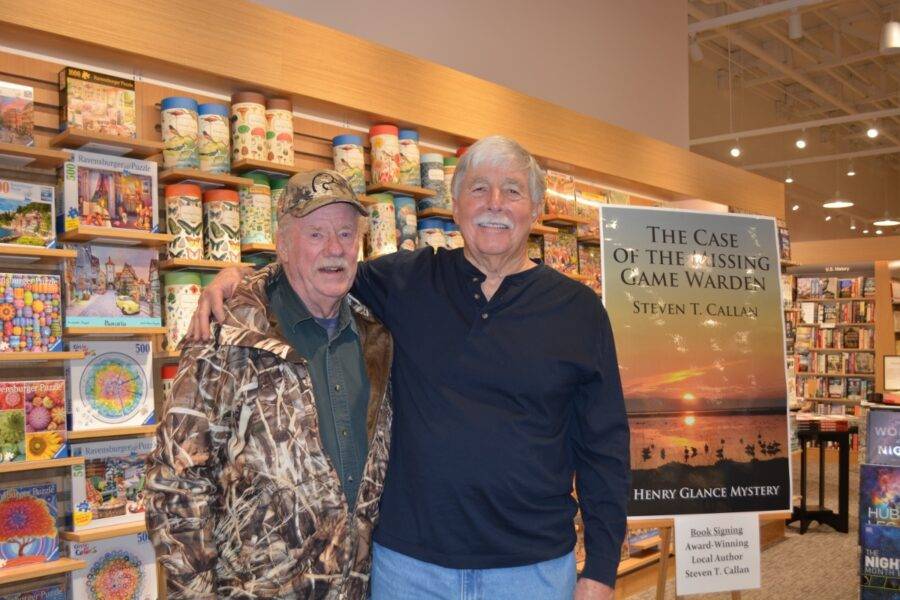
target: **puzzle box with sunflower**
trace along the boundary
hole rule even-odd
[[[66,404],[65,381],[61,379],[0,382],[0,463],[8,462],[46,460],[68,456],[66,428]]]
[[[72,443],[71,449],[72,455],[84,457],[86,463],[72,466],[72,528],[77,531],[144,520],[145,505],[146,457],[155,446],[155,438],[144,437],[111,441]]]

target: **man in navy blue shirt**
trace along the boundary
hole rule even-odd
[[[513,140],[494,135],[474,143],[459,162],[453,182],[454,216],[465,241],[464,249],[395,253],[360,265],[352,293],[389,327],[396,343],[392,374],[394,406],[393,442],[373,547],[372,600],[470,599],[611,600],[625,527],[629,474],[629,434],[611,327],[601,301],[589,288],[527,257],[527,237],[541,210],[545,186],[543,173],[532,156]],[[192,330],[204,338],[210,313],[216,314],[242,273],[226,271],[205,292]],[[585,528],[586,561],[579,582],[575,581],[573,517],[580,505]],[[579,501],[571,495],[574,475]]]

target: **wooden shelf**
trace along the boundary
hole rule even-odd
[[[122,524],[77,531],[59,531],[59,537],[63,540],[80,543],[91,542],[121,536],[146,532],[146,521]]]
[[[58,352],[6,352],[0,353],[0,363],[39,362],[65,361],[68,360],[79,360],[84,358],[84,352],[66,351],[60,351]]]
[[[154,353],[154,359],[163,360],[180,359],[181,354],[180,350],[161,350]]]
[[[781,259],[780,263],[782,267],[789,267],[798,266],[799,263],[793,261]]]
[[[293,165],[286,165],[267,161],[263,161],[251,159],[242,159],[233,163],[231,167],[232,172],[241,174],[256,171],[262,172],[268,175],[273,175],[283,177],[289,177],[297,173],[301,170],[299,166]]]
[[[164,148],[164,142],[122,137],[97,133],[74,128],[68,128],[52,138],[50,145],[55,148],[81,149],[85,151],[144,159],[160,154]]]
[[[871,403],[866,401],[862,401],[860,405],[869,409],[881,409],[900,410],[900,405],[891,405],[887,404]]]
[[[862,401],[857,399],[841,398],[804,398],[804,401],[815,402],[832,403],[837,404],[854,405],[858,404]]]
[[[165,327],[64,327],[63,332],[64,336],[91,336],[95,335],[110,336],[135,336],[164,335],[166,331]]]
[[[558,229],[553,227],[547,226],[540,223],[536,223],[532,225],[530,233],[534,235],[554,234],[558,233]]]
[[[852,378],[856,378],[875,379],[875,374],[857,374],[835,373],[823,373],[801,372],[796,372],[795,376],[812,377],[829,377]]]
[[[54,561],[1,569],[0,572],[0,586],[28,580],[40,578],[74,571],[82,569],[88,566],[86,562],[65,557],[61,557]]]
[[[582,275],[580,274],[562,273],[568,277],[577,281],[584,282],[590,281],[590,276]]]
[[[846,352],[851,353],[858,353],[862,352],[871,353],[875,353],[875,349],[846,349],[824,348],[811,347],[807,350],[811,351],[827,353],[842,353]]]
[[[241,244],[241,254],[268,253],[275,254],[276,248],[275,244],[253,243],[255,244]]]
[[[593,245],[600,246],[600,240],[599,236],[578,236],[577,239],[578,243],[581,243],[587,245]]]
[[[166,245],[174,238],[170,234],[155,233],[131,229],[80,225],[77,228],[58,234],[58,240],[69,242],[92,242],[116,245],[156,247]]]
[[[659,561],[661,556],[660,551],[651,551],[640,556],[632,557],[620,561],[617,571],[617,575],[621,576],[639,569]]]
[[[811,327],[825,329],[831,329],[837,327],[874,327],[875,323],[868,323],[800,323],[796,324],[796,327]]]
[[[19,168],[26,167],[38,169],[53,169],[59,167],[68,160],[69,156],[66,152],[54,149],[26,146],[9,143],[0,143],[0,167],[9,168]]]
[[[187,182],[197,183],[202,187],[246,187],[251,186],[255,183],[252,179],[225,174],[215,173],[203,171],[196,169],[186,169],[176,168],[161,171],[158,178],[160,184]]]
[[[24,245],[8,244],[0,244],[0,263],[11,263],[35,265],[39,264],[44,265],[55,265],[68,258],[75,258],[77,255],[77,251],[73,249],[51,248]]]
[[[0,463],[0,474],[9,473],[13,473],[36,470],[49,469],[68,467],[76,465],[83,465],[85,461],[84,457],[66,457],[56,459],[33,461],[22,461],[6,463]]]
[[[632,549],[640,551],[651,549],[657,547],[661,543],[661,539],[659,535],[639,541],[633,544],[629,543],[629,549]]]
[[[591,224],[592,220],[586,217],[581,217],[573,215],[567,215],[554,213],[542,215],[541,220],[544,223],[556,223],[571,226],[582,224]]]
[[[127,436],[149,436],[155,434],[158,424],[151,425],[107,428],[103,429],[95,429],[80,431],[71,431],[66,434],[69,441],[89,440]]]
[[[382,193],[391,193],[397,195],[409,196],[418,199],[435,196],[436,191],[420,187],[397,184],[371,184],[366,187],[367,194]]]
[[[841,302],[862,301],[866,301],[875,302],[875,297],[850,297],[848,298],[827,298],[805,299],[797,299],[797,302],[809,302],[826,303]]]
[[[429,208],[421,211],[417,213],[417,219],[432,218],[438,218],[453,219],[453,212],[450,210],[438,208]]]
[[[219,270],[230,267],[237,267],[252,266],[252,263],[248,263],[240,262],[241,263],[215,261],[202,259],[198,260],[194,259],[174,258],[176,259],[168,259],[164,260],[159,263],[159,271],[165,271],[188,270],[203,270],[210,271]]]

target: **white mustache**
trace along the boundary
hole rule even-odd
[[[513,228],[513,221],[504,215],[481,214],[473,219],[476,226],[485,225],[504,226],[511,229]]]
[[[316,267],[317,269],[338,268],[348,269],[349,265],[348,261],[342,258],[327,258],[321,260]]]

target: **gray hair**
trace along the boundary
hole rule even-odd
[[[523,170],[527,172],[530,197],[535,208],[540,208],[543,202],[546,185],[545,174],[532,155],[513,139],[498,135],[492,135],[479,140],[469,147],[458,163],[452,180],[451,191],[454,200],[459,197],[460,190],[467,171],[471,167],[476,168],[485,164],[497,167],[507,167],[517,171]]]

